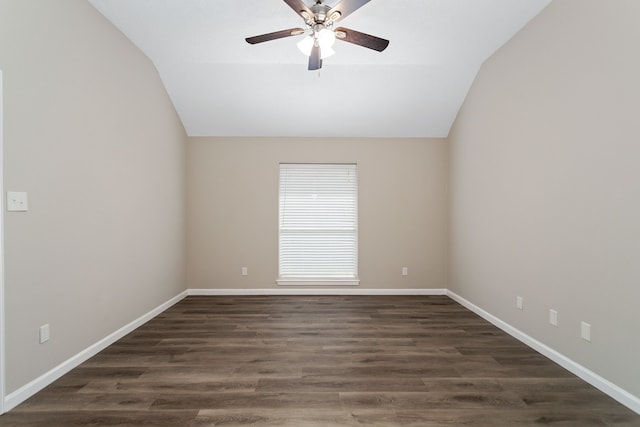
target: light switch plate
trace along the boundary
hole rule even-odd
[[[7,211],[14,212],[24,211],[28,211],[28,201],[26,192],[13,192],[9,191],[11,192],[7,192]]]

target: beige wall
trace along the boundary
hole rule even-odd
[[[84,0],[0,0],[0,68],[4,73],[5,190],[28,191],[30,211],[6,214],[6,381],[8,394],[185,289],[184,198],[186,135],[152,63]],[[38,344],[38,328],[47,322],[51,327],[51,341]]]
[[[359,184],[359,274],[362,288],[446,288],[446,175],[447,153],[446,142],[440,139],[324,139],[230,138],[190,138],[188,146],[188,283],[190,288],[275,288],[278,271],[278,192],[279,162],[354,162],[358,164]],[[241,276],[241,266],[248,266],[249,276]],[[409,276],[401,276],[402,266],[409,267]]]
[[[483,66],[450,133],[451,153],[451,249],[450,288],[467,299],[630,392],[640,397],[640,333],[640,193],[640,54],[640,2],[633,0],[556,0]],[[592,343],[581,340],[579,336],[581,320],[592,324]],[[549,308],[559,311],[559,328],[548,325]],[[524,311],[515,310],[517,295],[524,296]]]

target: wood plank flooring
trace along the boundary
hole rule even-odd
[[[188,297],[102,352],[0,418],[0,426],[258,426],[493,426],[640,426],[639,416],[445,296],[292,296],[204,297]]]

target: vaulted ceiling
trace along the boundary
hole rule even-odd
[[[390,46],[381,53],[340,41],[333,47],[337,54],[324,60],[322,70],[307,71],[307,59],[295,46],[301,35],[250,46],[244,41],[246,37],[304,25],[302,20],[283,0],[88,0],[154,62],[189,136],[434,137],[446,136],[482,63],[549,4],[551,0],[372,0],[339,23],[343,26],[390,40]],[[339,0],[325,0],[326,5],[334,6]]]

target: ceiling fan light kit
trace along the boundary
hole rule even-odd
[[[297,45],[298,49],[309,57],[308,70],[316,70],[322,68],[322,60],[334,54],[333,46],[336,39],[344,41],[381,52],[388,46],[389,41],[378,37],[341,27],[333,29],[334,24],[369,2],[371,0],[343,0],[337,3],[333,8],[322,3],[322,0],[316,0],[314,5],[309,7],[301,0],[284,0],[305,22],[305,28],[293,28],[246,38],[245,40],[250,44],[256,44],[272,40],[293,36],[307,34]]]
[[[297,43],[297,46],[301,52],[307,56],[310,56],[314,46],[319,46],[321,51],[321,59],[324,59],[336,53],[332,48],[335,43],[336,38],[336,34],[332,31],[326,28],[321,28],[320,30],[314,29],[313,34],[307,36]]]

